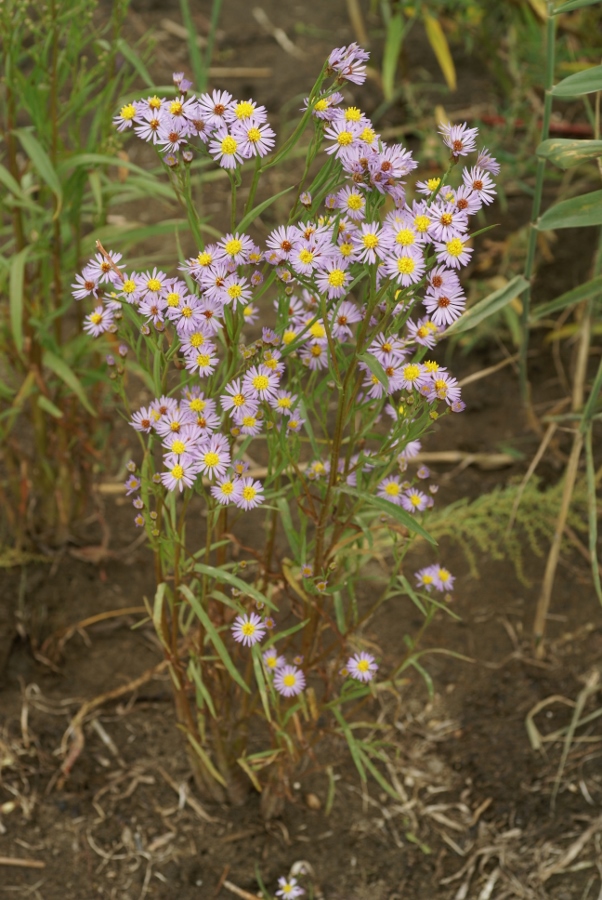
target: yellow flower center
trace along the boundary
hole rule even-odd
[[[362,113],[360,109],[356,107],[348,107],[345,111],[344,115],[346,120],[356,122],[360,121],[362,117]]]
[[[369,661],[365,659],[362,659],[357,662],[356,667],[360,672],[365,672],[369,671],[370,665]]]
[[[234,395],[232,399],[233,399],[233,405],[237,407],[239,407],[243,406],[245,402],[245,398],[242,394],[238,393],[238,394]]]
[[[184,306],[181,311],[182,316],[185,318],[189,318],[191,317],[193,313],[192,309],[188,306]]]
[[[400,492],[400,486],[396,482],[392,482],[385,486],[385,493],[391,496],[398,496]]]
[[[173,453],[177,454],[181,454],[185,452],[185,443],[180,440],[175,440],[172,444],[171,448]]]
[[[169,307],[177,307],[179,303],[180,299],[180,295],[175,292],[170,292],[167,296],[166,300]]]
[[[287,423],[287,427],[291,429],[295,429],[295,428],[299,427],[299,421],[295,419],[289,419]]]
[[[254,143],[258,142],[261,138],[261,133],[258,128],[252,127],[247,133],[248,140]]]
[[[232,284],[227,290],[228,295],[232,300],[236,300],[241,296],[242,292],[242,287],[238,284]]]
[[[440,223],[443,225],[447,226],[451,224],[453,220],[453,217],[451,213],[443,213],[440,218]]]
[[[342,256],[346,257],[350,256],[353,251],[353,245],[349,243],[344,243],[339,246],[339,251]]]
[[[411,504],[415,507],[418,507],[421,503],[421,498],[416,494],[411,494],[410,496],[410,500]]]
[[[190,403],[190,409],[195,412],[200,413],[205,409],[206,405],[206,401],[199,398],[194,398]]]
[[[253,427],[256,423],[257,421],[255,416],[245,416],[243,419],[243,425],[246,427]]]
[[[197,363],[201,369],[211,364],[211,358],[209,354],[198,354],[196,358]]]
[[[364,198],[360,194],[356,193],[351,193],[348,197],[346,202],[349,209],[356,211],[363,209],[364,205]]]
[[[127,121],[132,120],[136,114],[136,110],[133,104],[127,104],[121,108],[120,113],[121,118]]]
[[[426,184],[430,191],[436,190],[440,186],[441,179],[437,177],[438,178],[431,178],[427,180]]]
[[[197,262],[202,266],[208,266],[212,264],[213,258],[211,253],[207,252],[200,252],[197,257]]]
[[[283,343],[286,345],[290,344],[296,337],[296,332],[292,330],[288,330],[284,332],[282,337]]]
[[[224,249],[227,254],[233,257],[241,252],[243,246],[241,241],[237,238],[233,238],[225,245]]]
[[[296,676],[293,674],[285,674],[282,680],[283,684],[287,687],[294,687],[296,683]]]
[[[414,260],[410,257],[402,257],[397,260],[397,265],[399,273],[405,275],[409,275],[413,273],[416,265]]]
[[[364,246],[368,249],[373,249],[378,246],[379,242],[379,237],[374,234],[365,234],[362,238]]]
[[[162,105],[162,100],[155,95],[148,100],[149,108],[156,110],[160,109]]]
[[[317,101],[314,105],[314,109],[319,112],[325,111],[329,106],[329,100],[324,98]]]
[[[201,347],[205,342],[205,336],[199,332],[195,332],[189,338],[191,346],[195,348]],[[190,408],[194,408],[192,405],[192,403]]]
[[[292,405],[290,397],[282,397],[278,398],[277,405],[279,408],[289,409]]]
[[[123,284],[122,289],[124,293],[133,293],[136,289],[136,285],[134,281],[128,278]]]
[[[348,131],[341,131],[337,137],[337,143],[341,146],[348,146],[353,143],[354,138],[352,133]]]
[[[228,496],[232,494],[234,489],[234,484],[230,481],[226,481],[221,486],[221,490],[222,494]]]
[[[450,256],[459,257],[462,253],[464,249],[464,245],[462,241],[458,238],[454,238],[446,244],[447,250]]]
[[[182,466],[178,464],[171,469],[171,474],[174,479],[178,480],[182,479],[184,474],[184,470]]]
[[[252,486],[248,485],[243,488],[242,492],[242,496],[246,501],[250,501],[254,499],[257,493],[256,489]]]
[[[374,142],[376,138],[376,134],[374,130],[370,127],[366,127],[360,134],[360,139],[365,143],[370,145]]]
[[[339,269],[333,269],[328,276],[328,284],[332,287],[339,288],[343,286],[345,282],[346,278],[346,274],[343,270]]]
[[[171,114],[175,116],[181,115],[183,110],[183,104],[178,100],[171,102],[169,108]]]
[[[420,370],[419,365],[411,364],[403,368],[403,375],[406,380],[411,382],[417,379],[420,375]]]
[[[309,330],[310,335],[316,339],[320,339],[325,337],[326,333],[324,326],[320,323],[316,321]]]
[[[311,263],[314,257],[314,255],[310,250],[304,249],[299,253],[298,258],[302,264],[307,264]]]
[[[103,317],[101,313],[93,313],[91,314],[90,314],[89,318],[92,323],[96,325],[100,323],[101,322]]]
[[[147,283],[147,289],[152,292],[156,292],[160,290],[162,286],[161,281],[156,278],[150,278]]]
[[[396,237],[396,243],[397,243],[403,246],[412,246],[415,242],[415,236],[411,229],[407,228],[398,230]]]
[[[254,309],[252,305],[247,305],[243,310],[243,314],[246,318],[250,317],[253,313]]]
[[[261,391],[266,390],[269,386],[269,378],[265,375],[261,374],[255,376],[252,381],[253,386],[256,390]]]
[[[221,144],[221,150],[224,155],[231,155],[235,154],[238,145],[236,140],[232,136],[228,135],[222,139]]]
[[[204,461],[207,467],[211,468],[217,466],[220,461],[220,457],[218,453],[211,451],[204,454]]]
[[[428,574],[424,574],[422,577],[422,582],[425,584],[429,584],[433,583],[434,579],[433,575]]]
[[[314,344],[311,348],[311,355],[317,358],[322,354],[322,347],[318,344]]]
[[[424,364],[425,369],[430,373],[436,372],[439,368],[439,364],[433,361],[426,360]]]
[[[430,224],[430,218],[425,215],[418,215],[414,220],[414,225],[416,229],[419,233],[423,233],[427,231]]]
[[[242,119],[247,118],[253,114],[254,110],[254,106],[251,102],[247,101],[241,101],[236,104],[235,109],[235,114],[238,119]]]
[[[242,625],[241,631],[244,635],[249,637],[253,635],[256,630],[256,626],[251,622],[247,622]]]

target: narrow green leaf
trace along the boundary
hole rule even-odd
[[[563,201],[548,209],[540,218],[537,223],[537,229],[541,231],[565,228],[594,226],[602,224],[602,190],[598,190]]]
[[[12,193],[19,199],[23,199],[23,192],[19,184],[16,180],[4,166],[0,165],[0,182]]]
[[[209,691],[202,679],[200,668],[198,664],[198,660],[191,659],[187,671],[188,676],[195,684],[210,712],[213,718],[217,718],[213,700]]]
[[[204,749],[190,732],[184,729],[186,736],[192,745],[204,765],[214,779],[224,787],[227,787],[225,780],[215,767],[206,751]]]
[[[292,519],[288,503],[285,497],[278,497],[275,502],[279,512],[279,517],[287,538],[290,547],[294,554],[296,560],[299,561],[299,539],[296,531],[293,525]]]
[[[402,12],[399,11],[389,19],[386,25],[386,30],[385,45],[383,55],[382,73],[383,93],[386,100],[390,100],[394,94],[395,78],[404,35],[404,22]]]
[[[50,369],[55,374],[67,385],[78,398],[83,406],[93,417],[97,417],[97,412],[91,405],[79,380],[75,374],[65,361],[49,350],[45,350],[42,359],[43,365]]]
[[[402,508],[389,501],[382,498],[364,493],[345,485],[338,488],[340,492],[348,494],[364,501],[367,506],[374,507],[383,513],[395,519],[410,530],[418,534],[433,545],[437,546],[437,541],[416,521],[415,517]]]
[[[549,139],[539,144],[536,150],[537,155],[550,161],[559,167],[565,170],[586,161],[602,156],[602,140]]]
[[[248,212],[238,224],[238,231],[243,232],[250,226],[259,215],[280,197],[292,190],[293,186],[291,186],[283,190],[259,204],[253,209]]]
[[[402,585],[406,593],[421,612],[425,616],[428,614],[422,602],[415,592],[410,584],[404,576],[400,575],[398,579]]]
[[[601,0],[567,0],[567,2],[563,3],[552,12],[552,15],[557,15],[587,7],[601,2]]]
[[[263,707],[266,718],[270,723],[272,721],[267,688],[263,667],[262,649],[258,644],[254,644],[251,648],[254,672]]]
[[[224,644],[222,639],[201,603],[187,585],[180,585],[180,592],[185,596],[204,627],[215,649],[226,668],[232,677],[246,692],[250,693],[250,689],[235,666]]]
[[[37,399],[37,405],[46,412],[55,418],[63,418],[63,412],[53,403],[45,396],[40,394]]]
[[[367,352],[363,352],[358,357],[358,359],[366,364],[372,373],[384,387],[388,388],[389,384],[389,380],[383,367],[379,360],[374,356]]]
[[[364,742],[360,742],[358,748],[362,761],[375,780],[387,794],[388,794],[395,800],[399,802],[402,799],[394,789],[387,781],[382,774],[376,767],[370,758],[368,753],[365,748],[366,746]]]
[[[144,64],[134,50],[127,44],[123,38],[118,38],[115,43],[118,50],[133,67],[148,87],[153,89],[153,80],[150,75]]]
[[[602,90],[602,65],[589,67],[589,68],[571,75],[561,81],[553,87],[551,93],[556,97],[574,97]]]
[[[9,288],[10,316],[11,330],[14,342],[18,352],[22,354],[23,346],[24,292],[24,277],[25,263],[31,246],[26,246],[13,257],[10,267]]]
[[[195,571],[208,575],[222,582],[225,582],[237,588],[244,594],[250,596],[257,601],[263,603],[270,608],[274,610],[276,609],[275,605],[263,594],[251,585],[231,573],[225,569],[215,567],[200,563],[196,563],[194,567]]]
[[[471,329],[501,309],[523,293],[530,285],[522,275],[516,275],[507,285],[488,295],[468,310],[444,332],[445,336],[462,333]]]
[[[361,753],[353,734],[349,726],[340,710],[337,706],[332,706],[332,711],[340,726],[347,741],[351,755],[355,764],[361,779],[364,783],[367,781],[366,774],[363,764]]]
[[[192,16],[188,0],[180,0],[180,7],[183,23],[187,33],[187,41],[189,58],[193,74],[196,90],[204,91],[207,81],[207,74],[204,60],[199,48],[197,35],[193,17]]]
[[[38,140],[30,130],[26,129],[15,129],[14,133],[18,138],[25,152],[30,159],[34,167],[40,176],[46,183],[56,197],[56,207],[53,219],[58,217],[62,208],[63,200],[62,187],[57,174],[48,155]]]
[[[551,314],[586,300],[588,300],[602,293],[602,275],[599,275],[589,281],[557,297],[547,303],[536,306],[532,311],[531,316],[531,321],[536,321],[546,317]]]

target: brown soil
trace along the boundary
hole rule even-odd
[[[80,527],[75,544],[52,559],[1,572],[0,668],[2,681],[0,724],[0,892],[49,900],[141,897],[218,900],[234,896],[229,884],[256,894],[255,865],[269,888],[302,859],[312,866],[315,896],[336,900],[549,898],[567,900],[599,896],[601,888],[602,737],[597,719],[579,730],[559,773],[563,742],[547,743],[535,752],[524,721],[537,704],[550,699],[534,720],[544,734],[568,725],[576,701],[602,656],[602,617],[581,552],[564,553],[555,585],[545,661],[534,659],[529,638],[545,560],[524,547],[526,584],[520,581],[511,562],[477,553],[478,579],[455,544],[442,540],[441,557],[458,576],[453,610],[461,619],[438,618],[422,645],[463,655],[432,653],[422,659],[435,684],[431,699],[419,674],[412,671],[400,695],[379,700],[392,776],[400,798],[392,800],[373,781],[364,789],[343,751],[334,762],[336,792],[329,816],[324,813],[329,779],[323,772],[301,777],[282,818],[264,824],[256,794],[241,808],[201,805],[192,786],[164,672],[88,716],[84,729],[85,743],[63,785],[57,777],[67,724],[83,702],[124,685],[161,662],[162,655],[151,626],[131,629],[143,614],[131,611],[82,628],[76,624],[101,613],[141,606],[154,591],[150,554],[134,542],[130,502],[108,493],[99,495],[111,555],[95,562],[93,549],[104,535],[97,520]],[[221,64],[273,67],[273,80],[226,82],[239,96],[249,93],[273,110],[295,95],[304,96],[329,49],[353,40],[342,0],[311,7],[265,1],[262,8],[306,53],[302,60],[292,59],[254,20],[250,6],[238,0],[226,0],[222,17]],[[474,498],[523,474],[540,442],[521,415],[516,375],[511,366],[466,388],[467,413],[441,423],[425,450],[459,449],[473,454],[517,450],[517,464],[503,469],[433,467],[441,484],[438,506],[465,496]],[[539,298],[551,298],[586,276],[592,249],[579,238],[557,244],[554,262],[543,267],[538,284]],[[413,607],[383,610],[371,624],[370,636],[381,648],[384,666],[399,655],[405,633],[414,634],[422,622]],[[548,350],[539,348],[531,366],[535,408],[540,414],[564,393]],[[186,68],[184,43],[167,35],[159,41],[151,71],[164,84],[172,69]],[[178,4],[139,1],[133,4],[132,35],[168,17],[179,22]],[[459,378],[503,358],[491,343],[464,359],[456,353],[451,366]],[[468,66],[459,66],[461,85],[450,107],[464,107],[482,93],[483,85]],[[541,465],[546,483],[557,482],[570,440],[565,435]],[[497,239],[528,219],[528,202],[511,196]],[[413,42],[409,57],[439,76],[424,39]],[[218,221],[225,199],[217,185],[208,210]],[[581,717],[600,707],[600,694],[591,687]],[[380,102],[377,87],[369,83],[367,108]],[[128,435],[117,441],[116,459],[127,449]],[[8,867],[5,857],[30,862]]]

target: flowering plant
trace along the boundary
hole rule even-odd
[[[178,712],[198,784],[210,796],[240,798],[242,775],[263,793],[266,815],[274,811],[288,791],[288,775],[301,759],[317,761],[318,741],[330,734],[346,738],[360,774],[385,782],[373,761],[380,752],[349,727],[355,704],[382,688],[394,688],[402,670],[419,663],[411,640],[406,654],[391,666],[362,635],[366,623],[383,602],[409,596],[429,621],[452,589],[454,576],[438,563],[418,571],[414,587],[403,574],[404,558],[417,535],[434,544],[423,524],[437,492],[426,466],[413,467],[423,435],[440,416],[464,409],[458,382],[430,353],[445,330],[462,314],[466,302],[458,274],[471,258],[469,219],[493,199],[497,164],[484,149],[453,187],[452,170],[476,148],[477,130],[458,124],[440,129],[450,158],[443,176],[416,182],[417,199],[406,198],[405,180],[417,165],[408,149],[384,143],[359,107],[345,105],[339,89],[345,82],[363,83],[368,54],[354,44],[332,52],[304,105],[303,118],[289,139],[269,157],[276,141],[264,109],[251,100],[237,101],[225,90],[194,96],[182,74],[175,75],[176,100],[152,98],[123,106],[115,124],[158,146],[188,212],[199,249],[174,276],[161,271],[131,272],[116,253],[102,249],[76,280],[74,297],[91,297],[95,305],[84,326],[91,335],[117,335],[123,360],[132,353],[153,399],[128,415],[140,439],[141,463],[131,463],[126,490],[135,496],[136,525],[146,528],[154,554],[158,593],[149,611],[169,662]],[[286,157],[311,122],[313,133],[288,220],[271,231],[261,247],[245,232],[275,198],[253,205],[261,174]],[[200,153],[226,169],[232,184],[231,232],[205,247],[190,196],[190,162]],[[366,596],[362,570],[376,535],[385,536],[393,563],[380,595]],[[243,166],[248,159],[256,160],[244,214],[237,220]],[[130,405],[123,376],[129,363],[107,358],[126,409]],[[254,540],[259,515],[265,519],[265,541]],[[314,161],[325,144],[325,159],[310,181]],[[201,515],[207,520],[202,537],[194,528]],[[245,544],[238,532],[246,524]]]

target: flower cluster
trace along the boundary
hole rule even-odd
[[[129,424],[163,453],[163,470],[152,475],[156,491],[203,493],[210,508],[233,506],[246,513],[264,502],[266,492],[243,457],[254,438],[265,442],[273,467],[312,488],[306,493],[312,505],[330,502],[335,489],[346,486],[388,503],[395,516],[422,514],[433,505],[436,485],[424,486],[430,471],[421,465],[412,479],[405,474],[420,450],[420,437],[438,416],[465,409],[458,381],[430,354],[447,327],[463,314],[466,300],[459,273],[471,260],[470,219],[496,196],[492,177],[500,168],[485,148],[455,179],[451,177],[460,159],[476,150],[477,130],[465,124],[441,128],[450,163],[442,176],[407,184],[417,164],[406,147],[382,141],[369,118],[356,106],[345,106],[337,85],[344,81],[362,84],[368,55],[354,44],[332,52],[326,67],[335,84],[308,97],[305,107],[328,157],[322,173],[309,191],[301,191],[287,223],[274,227],[260,247],[251,236],[235,229],[182,263],[176,277],[156,268],[139,273],[124,265],[119,254],[98,252],[72,285],[75,299],[91,298],[94,308],[85,321],[85,330],[95,337],[120,330],[131,348],[141,347],[141,335],[179,371],[180,382],[167,392],[132,414]],[[173,76],[179,91],[174,101],[154,97],[126,105],[115,120],[120,131],[130,128],[167,154],[184,153],[193,136],[218,164],[230,170],[252,156],[264,156],[276,143],[263,108],[252,101],[236,101],[225,91],[189,96],[190,85],[179,73]],[[343,384],[363,437],[356,447],[351,440],[330,458],[319,458],[319,447],[333,444],[327,409],[330,392]],[[271,649],[264,651],[263,663],[280,695],[293,696],[305,689],[304,673]],[[234,640],[249,647],[261,640],[270,626],[260,615],[245,611],[231,626]],[[416,573],[418,583],[428,590],[450,591],[455,578],[445,569],[435,565]],[[346,672],[359,681],[370,682],[378,668],[373,656],[362,651],[348,659]],[[328,573],[296,559],[309,592],[328,593]],[[126,485],[128,495],[138,492],[142,481],[132,471]],[[145,524],[142,498],[135,496],[136,524]],[[247,329],[260,321],[262,337],[246,342]],[[301,447],[310,447],[313,458],[301,457]]]
[[[165,154],[164,158],[169,166],[177,165],[179,153],[185,162],[191,162],[193,146],[210,156],[224,168],[233,169],[252,157],[263,157],[274,148],[275,134],[267,122],[266,110],[251,99],[239,101],[228,92],[216,90],[198,96],[188,93],[192,84],[179,73],[174,73],[173,79],[177,93],[173,100],[153,96],[126,104],[113,120],[119,132],[132,128],[138,137],[157,146]]]

